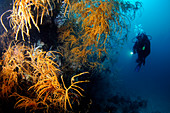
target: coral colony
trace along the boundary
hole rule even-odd
[[[134,5],[122,0],[49,0],[13,0],[12,8],[1,15],[1,23],[5,30],[5,35],[1,35],[1,37],[8,41],[8,37],[12,37],[14,40],[10,42],[2,55],[1,62],[2,67],[0,75],[0,88],[1,98],[10,98],[15,97],[16,104],[15,102],[14,108],[21,109],[26,108],[23,110],[30,112],[43,111],[48,112],[52,109],[61,112],[67,112],[74,111],[75,107],[79,107],[81,104],[81,98],[84,97],[85,91],[82,85],[88,84],[89,80],[87,80],[86,75],[93,74],[91,72],[97,68],[102,68],[102,62],[110,48],[109,44],[113,45],[112,43],[119,45],[127,39],[128,28],[130,24],[130,19],[127,15],[135,16],[135,11],[141,7],[141,4],[138,2]],[[54,16],[54,10],[58,9],[58,14],[55,14],[54,22],[57,26],[57,37],[57,47],[52,50],[44,50],[46,43],[40,40],[37,42],[30,42],[32,38],[30,32],[34,28],[41,34],[40,24],[42,26],[44,21],[47,21],[44,18],[48,16],[50,17]],[[10,12],[8,17],[10,28],[7,28],[4,23],[4,16]],[[134,15],[131,15],[133,11]]]

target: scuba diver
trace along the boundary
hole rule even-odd
[[[138,55],[138,57],[136,61],[138,64],[135,69],[135,71],[139,72],[140,68],[141,68],[142,64],[145,65],[145,61],[146,57],[150,54],[150,39],[148,39],[148,36],[144,33],[140,33],[136,36],[137,40],[134,45],[133,47],[133,51],[134,55],[136,52]]]

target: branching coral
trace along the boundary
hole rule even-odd
[[[61,88],[60,82],[59,84],[58,79],[56,76],[50,77],[46,76],[48,77],[45,79],[39,80],[35,85],[31,86],[28,90],[32,89],[33,87],[34,89],[34,91],[37,92],[38,98],[38,99],[43,97],[44,94],[44,97],[43,102],[45,102],[48,96],[49,98],[49,95],[53,95],[55,91],[56,93],[56,91],[58,92],[64,89]]]
[[[110,27],[114,30],[114,34],[116,32],[120,34],[118,35],[121,35],[123,26],[124,25],[126,26],[126,23],[121,13],[121,9],[119,1],[114,1],[114,0],[112,1],[92,1],[80,2],[74,5],[73,3],[72,8],[73,12],[75,11],[77,7],[81,6],[84,4],[85,4],[83,9],[82,7],[79,12],[77,12],[78,21],[82,26],[83,33],[82,37],[83,41],[86,41],[84,45],[87,47],[94,45],[97,47],[103,46],[105,49],[105,44],[108,39],[107,39],[110,32]],[[110,26],[109,23],[109,21],[111,21],[114,23],[114,27]],[[126,27],[124,28],[128,29]],[[78,4],[80,5],[77,5]]]
[[[18,76],[22,75],[24,74],[22,70],[27,70],[23,67],[24,61],[24,54],[23,54],[27,49],[24,45],[20,46],[18,44],[18,46],[16,45],[12,46],[10,45],[7,51],[7,52],[4,53],[3,58],[4,59],[3,62],[3,67],[0,77],[1,77],[3,81],[2,88],[2,94],[8,96],[8,94],[12,94],[11,93],[12,88],[16,89],[13,91],[16,91],[17,90],[15,86],[18,85]]]
[[[82,88],[76,84],[87,82],[89,82],[88,80],[84,81],[79,81],[73,82],[75,81],[74,78],[84,74],[86,74],[89,72],[85,72],[77,75],[74,75],[71,80],[71,84],[67,89],[66,87],[63,79],[63,75],[62,77],[61,75],[62,85],[58,82],[58,78],[56,76],[50,77],[47,78],[37,82],[35,85],[31,86],[28,90],[34,89],[34,92],[36,92],[38,101],[39,100],[42,100],[42,102],[48,104],[45,102],[51,102],[50,106],[51,105],[52,105],[60,107],[66,110],[68,110],[67,107],[67,101],[69,105],[72,110],[72,104],[76,99],[77,102],[80,96],[83,96],[81,92],[84,91],[83,88]],[[75,98],[75,100],[74,99],[72,98]],[[74,93],[73,91],[74,89]]]
[[[81,93],[85,90],[79,86],[78,85],[79,83],[90,82],[86,80],[84,81],[75,81],[75,77],[85,74],[89,73],[87,72],[81,73],[77,75],[74,75],[71,80],[71,84],[67,89],[62,76],[63,76],[58,64],[53,61],[55,58],[54,52],[51,51],[46,52],[39,49],[31,48],[21,43],[17,43],[12,42],[8,49],[4,54],[3,56],[3,60],[2,65],[3,65],[0,77],[1,81],[2,79],[1,88],[1,92],[4,97],[12,97],[10,96],[18,97],[18,101],[15,106],[15,108],[20,108],[18,109],[25,108],[25,110],[27,110],[34,111],[40,109],[46,110],[48,112],[49,109],[55,106],[62,111],[65,110],[67,111],[67,102],[69,105],[71,109],[72,107],[72,103],[73,105],[76,101],[79,102],[80,97],[84,95]],[[22,89],[22,91],[26,91],[25,93],[29,95],[29,96],[26,95],[22,96],[23,93],[22,93],[20,89]],[[25,87],[21,84],[27,84],[27,87]],[[63,55],[58,52],[55,52],[57,54]]]
[[[128,1],[121,1],[120,4],[120,6],[122,10],[122,12],[127,14],[129,18],[134,19],[135,19],[136,13],[142,6],[142,3],[138,1],[135,2],[135,4],[132,4]]]
[[[31,21],[35,27],[40,31],[39,27],[38,26],[38,19],[40,15],[41,20],[40,24],[41,23],[42,25],[43,17],[45,14],[49,14],[49,8],[48,10],[49,6],[52,11],[51,1],[52,2],[54,3],[54,0],[15,0],[13,3],[13,9],[5,12],[1,15],[1,22],[6,31],[7,32],[8,32],[7,28],[4,25],[2,19],[3,15],[7,13],[8,12],[12,12],[8,18],[9,18],[10,25],[14,31],[16,35],[15,34],[15,38],[17,41],[19,31],[21,31],[22,39],[25,40],[24,38],[24,34],[26,34],[27,37],[31,36],[29,34],[29,29],[31,29],[32,28]],[[36,15],[36,19],[34,16]],[[34,9],[34,13],[33,11]],[[35,13],[36,10],[36,14]]]
[[[80,62],[84,64],[87,63],[91,63],[93,68],[93,64],[97,64],[97,62],[89,62],[88,60],[88,56],[94,56],[94,54],[97,54],[98,58],[102,58],[101,57],[105,52],[106,54],[106,49],[105,45],[108,41],[107,37],[110,33],[109,20],[114,20],[115,24],[115,29],[117,29],[116,23],[117,24],[121,27],[120,20],[116,18],[120,18],[119,10],[114,7],[113,6],[110,2],[106,1],[105,2],[101,1],[91,1],[85,0],[87,1],[76,2],[71,4],[70,13],[71,11],[72,19],[76,16],[77,20],[76,22],[74,20],[72,21],[79,24],[76,24],[78,25],[72,23],[68,23],[67,27],[63,27],[66,29],[65,30],[60,36],[60,37],[64,43],[64,47],[65,51],[70,54],[63,55],[71,61],[73,61],[76,63]],[[112,13],[113,15],[113,11],[117,12],[117,17],[113,18]],[[79,31],[80,33],[75,32],[75,29],[80,29]],[[119,32],[119,30],[116,31]]]
[[[88,80],[84,81],[76,81],[75,83],[75,77],[77,77],[84,74],[87,74],[89,72],[83,72],[85,73],[81,73],[72,77],[71,80],[71,85],[67,88],[66,88],[62,75],[61,77],[65,91],[64,104],[65,111],[67,108],[66,109],[67,106],[66,104],[68,100],[68,103],[71,109],[72,109],[72,106],[70,100],[71,97],[68,95],[74,95],[75,96],[77,92],[79,94],[77,95],[83,96],[81,92],[82,91],[84,91],[81,87],[77,85],[77,84],[85,82],[90,82]],[[76,93],[71,92],[71,90],[74,90]],[[70,90],[71,93],[69,93]]]
[[[115,45],[119,45],[127,39],[128,29],[128,24],[130,23],[129,19],[126,15],[126,9],[128,10],[132,10],[132,12],[140,7],[136,6],[130,3],[128,7],[125,2],[117,0],[110,0],[112,1],[106,0],[105,1],[99,0],[92,0],[94,1],[86,0],[80,0],[82,1],[70,2],[69,8],[70,16],[71,14],[70,19],[72,23],[69,23],[61,28],[62,33],[60,34],[60,38],[63,42],[64,43],[63,47],[67,54],[63,55],[72,62],[72,61],[76,63],[80,62],[83,64],[87,63],[92,64],[91,68],[92,67],[96,66],[96,64],[101,64],[95,61],[97,60],[90,61],[89,58],[93,58],[91,57],[94,56],[96,57],[92,59],[100,59],[104,58],[107,54],[109,43],[113,43],[110,41],[114,41]]]
[[[19,95],[20,94],[14,93],[10,96],[14,96],[17,97],[17,101],[18,100],[15,105],[14,108],[19,108],[17,109],[25,108],[25,110],[29,109],[29,112],[33,112],[31,111],[35,112],[37,110],[47,108],[47,112],[48,110],[48,105],[45,103],[40,101],[40,103],[38,99],[32,99],[28,97]],[[38,107],[40,106],[47,106],[45,107]]]

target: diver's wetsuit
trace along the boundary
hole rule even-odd
[[[150,41],[147,36],[147,35],[143,33],[141,34],[137,34],[139,35],[135,38],[139,39],[136,41],[134,47],[133,45],[133,49],[134,55],[137,51],[138,55],[138,59],[135,61],[139,64],[137,65],[135,70],[138,71],[140,70],[138,69],[140,69],[142,64],[145,65],[145,59],[150,53]]]

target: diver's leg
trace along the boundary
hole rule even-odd
[[[138,64],[135,69],[135,71],[139,72],[140,69],[143,62],[143,57],[141,52],[138,52],[138,59],[136,61]]]
[[[136,66],[135,71],[138,72],[139,72],[140,68],[141,68],[142,62],[141,62]]]
[[[141,55],[138,54],[138,57],[136,61],[138,63],[142,62],[143,59],[142,59]]]

